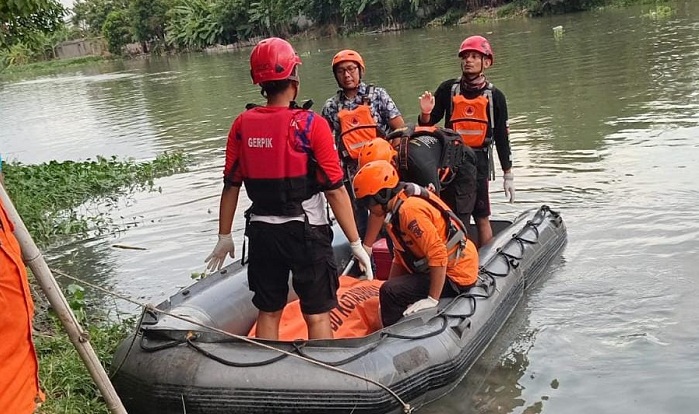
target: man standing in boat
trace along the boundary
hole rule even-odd
[[[440,297],[453,297],[477,282],[479,260],[475,245],[468,239],[464,225],[439,197],[417,184],[400,182],[395,168],[388,161],[373,161],[361,167],[353,180],[353,187],[359,204],[369,208],[373,216],[384,216],[388,232],[394,244],[394,257],[388,279],[380,288],[379,296],[383,326],[388,326],[397,322],[400,318],[425,309],[436,307]]]
[[[337,94],[327,99],[321,113],[328,121],[333,130],[345,172],[346,187],[351,196],[351,181],[358,168],[357,160],[362,147],[371,140],[380,136],[385,136],[390,132],[404,126],[404,120],[393,100],[384,88],[378,87],[371,84],[367,85],[363,80],[366,70],[363,58],[355,50],[342,50],[335,55],[332,60],[332,69],[334,77],[339,87]],[[360,237],[365,238],[368,212],[360,209],[354,204],[356,221],[359,229]]]
[[[507,105],[505,95],[485,78],[484,71],[494,63],[494,56],[489,41],[481,36],[470,36],[463,41],[457,54],[461,61],[462,75],[458,78],[448,80],[439,85],[434,95],[426,90],[419,98],[421,113],[418,119],[420,125],[435,125],[444,117],[446,127],[454,130],[461,135],[463,142],[475,150],[477,155],[477,192],[473,215],[478,232],[480,246],[488,243],[493,237],[489,217],[491,213],[488,182],[494,178],[494,170],[492,144],[496,146],[503,173],[503,188],[510,202],[514,202],[515,193],[509,136]]]
[[[289,43],[281,38],[267,38],[257,44],[249,57],[253,84],[259,84],[267,102],[265,106],[251,106],[235,119],[228,136],[223,190],[220,205],[218,242],[206,261],[210,270],[220,269],[227,254],[234,258],[234,247],[231,230],[241,186],[244,182],[252,206],[246,213],[246,233],[250,245],[248,275],[250,290],[254,292],[253,303],[258,309],[257,338],[277,339],[282,311],[287,301],[289,271],[293,273],[292,284],[298,296],[310,339],[332,338],[329,311],[337,305],[338,272],[334,260],[331,230],[325,207],[326,198],[351,246],[353,254],[369,278],[373,277],[368,254],[362,247],[352,212],[351,202],[343,183],[343,175],[331,130],[324,118],[306,108],[296,106],[300,80],[298,70],[301,60]]]

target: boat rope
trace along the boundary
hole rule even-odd
[[[542,224],[550,209],[544,204],[518,233],[512,235],[511,239],[484,265],[479,270],[478,283],[475,287],[483,289],[484,293],[469,291],[463,292],[455,297],[432,317],[430,321],[439,318],[442,323],[440,327],[433,331],[418,335],[402,335],[383,330],[380,334],[380,338],[373,345],[350,357],[343,360],[334,362],[318,360],[305,354],[302,348],[305,342],[294,342],[293,344],[298,354],[317,362],[333,366],[339,366],[355,360],[367,354],[377,347],[384,339],[389,338],[408,340],[416,340],[423,339],[438,335],[445,331],[448,327],[448,318],[454,318],[467,319],[475,314],[477,305],[477,299],[486,299],[492,296],[494,292],[498,290],[496,276],[505,278],[524,256],[527,244],[537,244],[540,235],[538,226]],[[500,257],[504,259],[508,269],[506,273],[500,274],[486,269],[490,264]],[[469,299],[471,304],[469,313],[450,313],[449,310],[458,303],[460,299]],[[512,243],[519,248],[519,254],[515,255],[506,251]],[[522,237],[530,228],[535,234],[535,240],[530,240]],[[558,215],[552,211],[554,218]]]
[[[239,363],[230,361],[220,357],[210,352],[205,350],[197,344],[196,345],[197,334],[192,332],[188,332],[186,340],[187,344],[205,356],[211,359],[224,365],[236,367],[240,368],[244,368],[268,365],[279,361],[287,356],[287,355],[283,353],[262,363],[258,362],[252,363]]]
[[[190,331],[180,340],[176,339],[154,346],[144,344],[145,337],[141,337],[141,347],[144,351],[153,352],[185,344],[205,356],[224,365],[238,367],[248,367],[268,365],[290,356],[333,371],[369,382],[384,390],[396,399],[403,407],[403,413],[411,413],[413,408],[402,400],[394,390],[374,380],[337,367],[356,360],[376,349],[387,338],[410,340],[417,340],[439,335],[449,327],[448,318],[467,319],[476,313],[477,299],[486,299],[492,296],[495,291],[499,291],[497,287],[497,277],[507,277],[511,271],[519,266],[519,261],[524,257],[525,245],[538,243],[540,235],[538,226],[542,224],[547,216],[558,226],[562,221],[558,213],[543,205],[525,225],[483,265],[479,267],[478,283],[475,287],[483,288],[484,293],[468,291],[460,293],[441,309],[430,320],[439,318],[442,322],[440,327],[433,331],[418,335],[402,335],[383,330],[379,334],[379,339],[358,353],[339,361],[324,361],[311,357],[303,349],[308,341],[295,341],[291,343],[292,351],[285,350],[257,341],[246,336],[236,335],[177,314],[160,309],[151,304],[145,304],[101,287],[69,275],[59,270],[53,270],[58,274],[141,307],[144,311],[138,325],[139,328],[146,312],[153,314],[160,313],[201,327],[222,335],[280,353],[277,357],[262,361],[250,363],[234,362],[218,356],[205,349],[195,342],[200,335]],[[471,303],[470,311],[465,313],[450,313],[448,312],[460,299],[469,299]],[[496,260],[502,258],[508,267],[506,273],[499,273],[487,268]],[[506,251],[512,244],[519,247],[519,255]],[[524,238],[525,233],[530,230],[534,232],[534,240]],[[133,346],[137,335],[134,335],[129,351]]]
[[[305,354],[302,348],[305,344],[305,342],[300,343],[294,342],[293,345],[295,349],[298,354],[310,359],[335,367],[343,365],[349,363],[358,359],[370,353],[381,344],[386,336],[384,332],[381,332],[379,340],[375,341],[373,344],[362,351],[356,354],[342,360],[334,362],[325,361],[321,361],[316,358],[313,358]]]
[[[525,244],[537,244],[540,235],[538,226],[542,224],[547,216],[547,212],[551,212],[555,220],[559,217],[557,213],[550,210],[548,206],[543,205],[518,233],[512,235],[511,239],[502,247],[498,249],[496,254],[484,265],[480,267],[477,287],[482,288],[484,293],[473,292],[470,290],[459,294],[433,316],[429,321],[439,318],[442,322],[440,327],[435,330],[419,335],[403,335],[384,330],[379,333],[379,339],[370,346],[354,355],[339,361],[324,361],[307,355],[303,350],[306,341],[298,341],[291,343],[298,354],[316,362],[336,367],[349,363],[371,352],[382,343],[385,338],[392,338],[406,340],[417,340],[429,338],[440,334],[448,328],[448,318],[459,318],[464,320],[476,314],[477,299],[486,299],[492,296],[494,292],[498,290],[496,277],[506,277],[512,269],[518,267],[518,261],[524,257]],[[208,356],[227,365],[238,366],[255,366],[267,365],[281,358],[252,363],[239,363],[224,359],[214,355],[207,351],[203,351]],[[449,309],[459,302],[459,299],[467,299],[471,301],[470,311],[465,313],[448,313]],[[507,272],[501,274],[486,269],[490,264],[499,257],[503,258],[507,266]],[[519,246],[520,254],[516,255],[506,252],[511,242]],[[535,240],[530,240],[522,237],[531,228],[535,234]],[[174,341],[163,346],[178,346],[183,341]],[[199,346],[194,348],[200,350]]]
[[[531,219],[526,222],[525,226],[512,236],[511,240],[503,246],[497,250],[496,254],[488,260],[488,262],[479,267],[479,278],[484,275],[492,279],[495,289],[497,289],[495,277],[506,277],[515,268],[519,266],[519,260],[523,259],[525,248],[525,244],[537,244],[540,236],[538,225],[539,227],[549,215],[553,217],[552,221],[558,225],[561,220],[559,214],[546,205],[542,205],[537,211]],[[503,258],[507,266],[507,270],[503,273],[498,272],[488,269],[489,265],[499,258]],[[519,244],[520,255],[515,255],[505,250],[510,246],[511,242]],[[524,238],[525,233],[531,230],[536,234],[534,240]]]
[[[377,381],[367,377],[336,367],[284,350],[275,347],[255,340],[248,337],[234,334],[205,324],[190,318],[162,310],[149,303],[144,303],[133,299],[125,295],[120,294],[70,275],[58,269],[50,269],[55,273],[106,294],[136,305],[150,312],[160,313],[195,325],[223,335],[255,345],[266,349],[284,354],[330,370],[335,372],[359,379],[375,385],[394,397],[403,408],[403,413],[408,414],[413,412],[413,407],[407,403],[393,390]]]

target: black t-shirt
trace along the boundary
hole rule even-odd
[[[438,171],[441,166],[442,149],[443,145],[441,141],[434,137],[429,135],[421,135],[410,138],[407,145],[408,171],[401,171],[401,180],[408,182],[412,182],[424,187],[433,184],[438,195],[441,190]]]

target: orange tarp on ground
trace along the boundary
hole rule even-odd
[[[365,336],[382,328],[379,310],[379,289],[383,281],[379,280],[361,280],[348,276],[339,276],[340,286],[337,293],[338,305],[330,313],[331,322],[334,338],[349,338]],[[279,340],[289,341],[308,339],[306,324],[301,313],[299,301],[297,300],[288,304],[284,309],[280,326]],[[256,329],[256,324],[250,332],[249,336],[254,338]]]

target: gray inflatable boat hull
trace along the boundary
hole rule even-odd
[[[261,341],[268,345],[319,362],[313,363],[220,334],[160,313],[144,312],[136,333],[121,344],[113,360],[113,382],[129,414],[188,413],[393,413],[421,406],[444,395],[460,382],[506,321],[522,297],[526,288],[536,281],[559,254],[566,241],[566,227],[558,214],[544,206],[524,213],[496,235],[492,242],[480,249],[480,284],[456,299],[443,299],[437,309],[423,311],[403,319],[396,324],[363,338],[291,342]],[[245,337],[255,320],[256,314],[247,285],[245,267],[236,262],[220,272],[198,282],[162,303],[157,308]],[[346,240],[335,234],[336,257],[349,258],[349,249]],[[368,378],[384,386],[379,386],[360,378]]]

